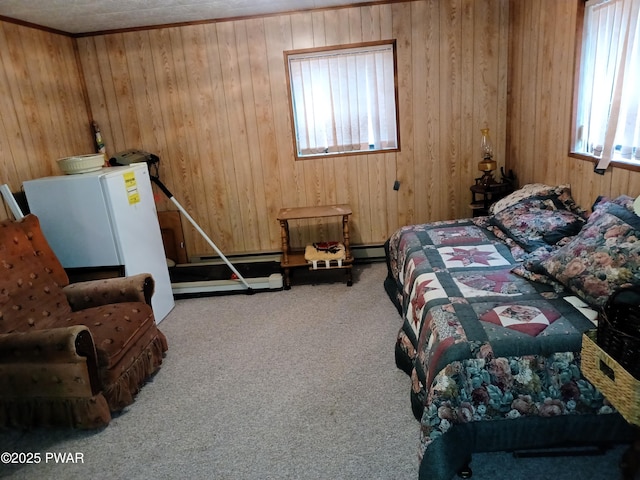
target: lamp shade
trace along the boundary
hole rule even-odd
[[[489,128],[483,128],[481,131],[481,156],[482,160],[478,162],[478,169],[484,173],[479,180],[480,184],[488,186],[495,183],[492,173],[492,171],[497,169],[497,163],[493,158],[493,146],[489,132]]]
[[[489,128],[482,128],[481,131],[481,157],[486,160],[487,159],[493,159],[493,147],[492,142],[490,136],[490,132]]]

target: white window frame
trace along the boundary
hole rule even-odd
[[[637,86],[640,82],[640,0],[588,0],[585,5],[582,42],[580,52],[580,66],[577,82],[577,98],[574,116],[574,132],[571,152],[593,158],[602,165],[610,164],[640,166],[640,90]]]
[[[284,52],[293,134],[294,152],[297,160],[330,156],[400,151],[397,81],[396,48],[395,40],[375,42],[288,51]]]

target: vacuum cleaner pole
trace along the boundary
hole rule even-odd
[[[182,214],[186,217],[193,226],[222,259],[237,277],[247,288],[247,293],[251,294],[255,292],[248,283],[227,258],[215,244],[206,234],[175,198],[165,185],[161,182],[157,176],[150,175],[150,178],[177,207]]]

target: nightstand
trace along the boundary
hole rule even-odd
[[[505,197],[514,191],[513,182],[505,181],[498,183],[483,184],[480,178],[476,179],[476,184],[471,186],[470,189],[472,193],[472,200],[470,206],[474,217],[488,215],[490,206],[497,201]]]
[[[291,286],[290,275],[290,268],[307,267],[313,269],[306,258],[304,249],[300,250],[291,249],[289,229],[289,221],[342,216],[342,243],[344,247],[344,259],[338,264],[331,264],[321,269],[345,269],[347,274],[347,285],[352,286],[352,265],[353,259],[350,248],[349,219],[352,213],[351,207],[346,204],[338,205],[282,208],[277,217],[281,227],[282,253],[281,266],[284,272],[284,288],[289,290]]]

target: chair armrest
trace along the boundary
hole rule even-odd
[[[29,331],[0,334],[0,396],[35,396],[42,395],[65,396],[71,394],[83,394],[94,395],[100,391],[97,365],[97,357],[93,338],[88,328],[83,325]]]
[[[98,306],[126,302],[141,302],[151,305],[151,298],[154,291],[155,284],[152,275],[143,273],[126,277],[109,278],[105,279],[73,283],[64,287],[63,290],[73,311],[77,311]]]

